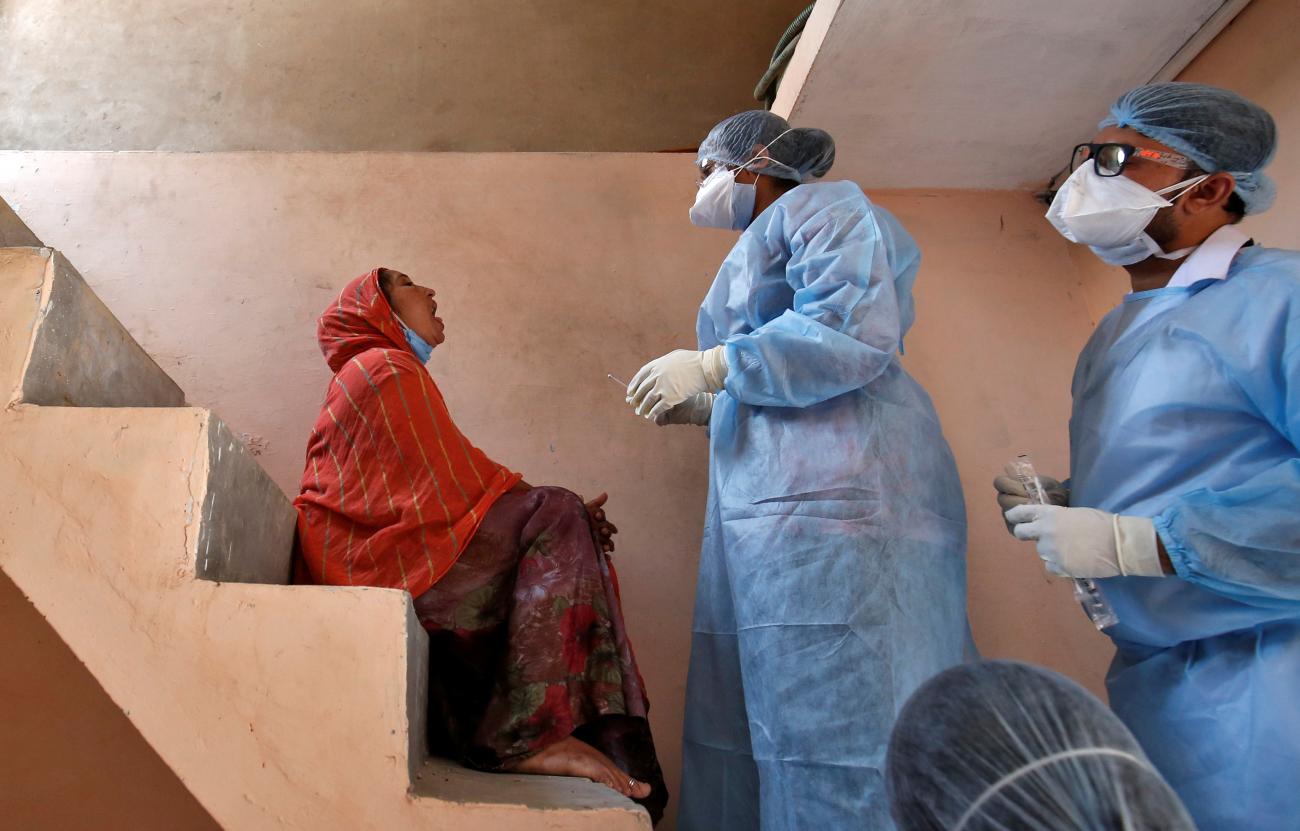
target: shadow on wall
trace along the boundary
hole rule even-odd
[[[753,107],[750,90],[766,68],[773,43],[808,0],[663,0],[647,3],[514,0],[397,0],[365,6],[331,0],[214,4],[200,0],[138,0],[129,6],[88,0],[6,3],[0,39],[0,147],[49,150],[296,151],[656,151],[694,145],[721,115]]]
[[[42,616],[4,572],[0,571],[0,695],[8,714],[0,723],[0,812],[7,827],[32,829],[117,828],[138,831],[216,831],[220,828]]]

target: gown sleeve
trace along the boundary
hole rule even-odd
[[[1184,495],[1153,520],[1179,577],[1247,604],[1294,607],[1300,604],[1300,449],[1300,370],[1300,313],[1292,312],[1274,342],[1282,344],[1270,366],[1257,368],[1247,376],[1243,384],[1265,420],[1288,440],[1292,448],[1272,465],[1235,486],[1221,490],[1200,489]]]
[[[725,390],[740,402],[756,406],[809,407],[864,386],[887,369],[900,343],[900,316],[887,244],[871,209],[837,210],[832,206],[812,216],[792,234],[786,278],[795,289],[793,307],[750,333],[730,338],[725,345],[729,368]]]

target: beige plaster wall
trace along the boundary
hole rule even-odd
[[[296,492],[306,439],[329,375],[314,342],[314,318],[347,279],[379,263],[403,268],[438,288],[450,337],[430,365],[463,429],[495,457],[522,470],[530,481],[611,493],[610,515],[622,530],[618,555],[630,627],[654,702],[653,720],[670,782],[676,781],[688,637],[706,479],[706,441],[700,432],[655,428],[630,416],[607,372],[626,378],[647,358],[692,342],[695,311],[733,235],[690,227],[685,215],[695,187],[689,158],[651,155],[330,154],[13,154],[0,154],[0,192],[49,244],[63,247],[95,290],[196,404],[216,408],[288,492]],[[908,343],[907,365],[932,392],[961,467],[971,517],[970,598],[976,638],[986,655],[1025,658],[1059,668],[1097,690],[1109,648],[1080,615],[1063,583],[1047,580],[1031,549],[1008,538],[993,504],[989,482],[1003,463],[1021,449],[1033,451],[1045,473],[1065,470],[1069,373],[1090,326],[1078,294],[1078,273],[1032,197],[1013,193],[877,193],[916,235],[925,254],[918,287],[919,321]]]
[[[205,2],[201,0],[6,0],[0,3],[0,148],[119,150],[662,150],[695,145],[722,115],[756,106],[751,94],[780,35],[807,0],[657,0],[651,4],[634,0],[391,0],[381,3],[311,0]]]
[[[977,644],[985,657],[1018,658],[1060,670],[1104,697],[1102,680],[1113,649],[1080,612],[1067,581],[1047,576],[1031,545],[1010,538],[995,502],[992,479],[1013,456],[1028,450],[1041,473],[1063,478],[1068,475],[1069,386],[1075,359],[1092,328],[1081,296],[1081,275],[1068,255],[1069,246],[1043,218],[1044,207],[1027,192],[875,192],[872,197],[895,213],[916,238],[924,255],[916,289],[918,319],[906,345],[905,365],[931,393],[958,462],[968,510],[968,570],[970,614]]]

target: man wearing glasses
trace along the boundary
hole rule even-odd
[[[1184,82],[1137,87],[1117,100],[1093,141],[1075,148],[1071,171],[1046,216],[1064,236],[1128,271],[1133,291],[1102,320],[1079,359],[1072,387],[1071,480],[1047,483],[1054,505],[1028,504],[1024,489],[1007,478],[998,479],[999,500],[1016,537],[1034,542],[1050,573],[1094,579],[1119,621],[1105,629],[1118,649],[1107,679],[1111,704],[1185,802],[1200,828],[1218,831],[1298,827],[1300,803],[1300,253],[1255,246],[1236,223],[1269,207],[1274,185],[1262,171],[1276,149],[1275,127],[1267,111],[1227,90]]]

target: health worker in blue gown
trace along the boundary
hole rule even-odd
[[[1199,827],[1210,831],[1300,828],[1300,253],[1255,245],[1236,223],[1269,207],[1273,185],[1263,172],[1277,145],[1273,120],[1262,108],[1227,90],[1187,83],[1159,83],[1136,88],[1119,98],[1093,140],[1076,148],[1073,172],[1058,191],[1047,217],[1067,239],[1089,246],[1102,261],[1127,268],[1133,291],[1103,319],[1079,358],[1073,384],[1070,481],[1055,490],[1059,505],[1010,507],[1024,495],[1010,480],[999,480],[1000,499],[1018,538],[1037,541],[1037,552],[1052,573],[1095,580],[1119,621],[1105,630],[1118,648],[1107,679],[1111,704],[1182,799]]]
[[[694,617],[686,709],[679,825],[686,831],[890,828],[883,776],[888,738],[897,713],[912,691],[929,677],[962,660],[966,646],[965,514],[955,464],[929,396],[901,367],[898,353],[914,315],[912,288],[920,258],[917,245],[896,219],[849,181],[816,182],[834,162],[834,142],[821,130],[794,129],[771,112],[751,111],[728,118],[712,130],[699,149],[700,187],[689,217],[695,225],[742,231],[704,299],[697,323],[698,350],[678,350],[646,364],[628,387],[636,411],[663,424],[702,424],[710,432],[710,482]]]

